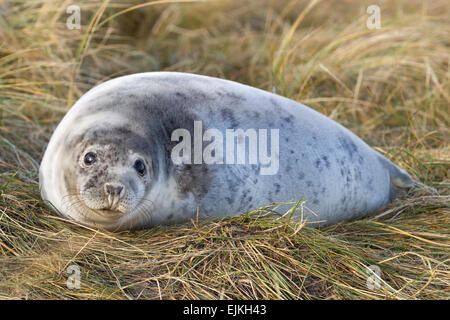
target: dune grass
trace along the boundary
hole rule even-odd
[[[448,299],[450,295],[450,183],[449,117],[450,95],[450,6],[447,1],[381,1],[381,29],[368,30],[366,8],[377,1],[168,1],[149,3],[129,1],[105,1],[19,0],[0,2],[0,298],[9,299],[369,299]],[[416,190],[371,217],[316,230],[272,214],[269,208],[258,209],[240,216],[116,234],[90,229],[60,218],[42,203],[38,185],[38,165],[53,129],[77,98],[94,85],[112,77],[137,72],[157,70],[184,71],[226,78],[278,93],[306,104],[348,127],[372,146],[436,191]],[[66,7],[75,3],[81,7],[81,30],[69,30],[66,26]],[[66,269],[76,264],[81,270],[81,288],[68,290]],[[381,270],[379,285],[371,286],[369,269],[375,266]]]

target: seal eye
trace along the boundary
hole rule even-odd
[[[139,160],[136,160],[133,167],[138,173],[138,174],[142,176],[145,175],[146,170],[144,162],[142,160],[138,159]]]
[[[89,166],[96,162],[96,156],[93,152],[89,152],[85,154],[84,159],[84,164],[88,166]]]

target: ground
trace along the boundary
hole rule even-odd
[[[449,124],[450,81],[450,6],[448,1],[269,1],[160,1],[138,5],[131,1],[76,1],[81,13],[81,29],[69,29],[65,21],[72,16],[65,11],[72,2],[59,0],[11,1],[0,2],[0,298],[13,299],[305,299],[448,299],[450,295]],[[253,211],[237,217],[208,221],[192,221],[183,225],[159,227],[148,230],[116,234],[89,229],[59,217],[43,204],[39,194],[38,166],[53,129],[77,98],[94,85],[110,78],[136,72],[157,70],[192,72],[234,80],[283,95],[308,105],[344,125],[417,179],[432,188],[414,190],[371,217],[316,230],[282,217],[271,215],[268,208]],[[380,7],[380,28],[368,29],[374,21],[366,11],[370,4]]]

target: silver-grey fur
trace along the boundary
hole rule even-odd
[[[415,181],[405,172],[370,147],[350,131],[327,117],[295,101],[261,90],[234,82],[205,76],[171,72],[154,72],[125,76],[108,81],[92,89],[80,98],[58,125],[47,147],[40,167],[40,186],[43,199],[65,216],[92,226],[113,230],[145,228],[153,225],[187,220],[197,215],[204,216],[234,215],[275,202],[306,200],[305,217],[316,225],[327,225],[367,214],[384,206],[394,199],[398,192],[414,185]],[[170,152],[176,142],[171,142],[171,133],[178,128],[186,128],[192,133],[195,120],[203,121],[203,130],[214,128],[223,132],[227,129],[279,128],[279,172],[274,175],[260,175],[261,165],[206,164],[176,165],[171,161]],[[89,168],[83,164],[83,156],[90,150],[97,154],[98,160]],[[137,158],[146,164],[147,172],[142,177],[132,168]],[[120,185],[121,195],[104,194],[107,183]]]

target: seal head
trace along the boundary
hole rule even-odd
[[[140,204],[151,181],[151,177],[152,173],[150,160],[142,153],[127,148],[121,144],[100,144],[96,143],[87,145],[80,154],[78,158],[78,165],[79,165],[75,188],[78,192],[76,194],[81,202],[82,206],[78,209],[82,211],[84,206],[97,214],[120,217],[133,211]],[[70,184],[70,179],[66,181]]]
[[[138,212],[140,216],[150,215],[152,202],[146,199],[147,192],[151,189],[154,174],[148,141],[124,126],[114,127],[107,127],[97,126],[86,130],[80,134],[69,135],[64,139],[64,143],[52,153],[51,148],[44,162],[51,162],[47,175],[41,170],[41,184],[56,179],[57,187],[42,189],[44,199],[60,199],[54,206],[62,211],[65,216],[89,225],[112,230],[128,228],[134,218],[133,214]],[[59,193],[56,198],[46,193]]]

